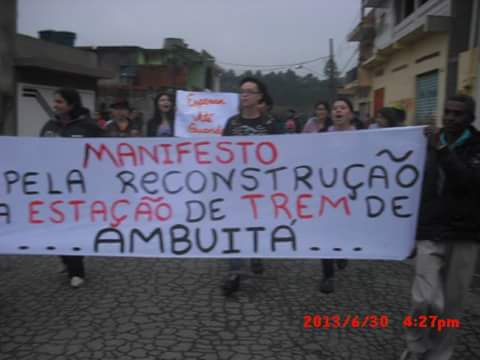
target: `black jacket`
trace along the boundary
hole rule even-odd
[[[417,240],[480,240],[480,134],[475,128],[471,127],[472,136],[463,144],[450,151],[448,147],[438,150],[428,147],[427,154],[417,233]]]
[[[40,135],[42,137],[71,137],[75,138],[90,137],[100,137],[104,136],[104,132],[90,117],[86,111],[74,119],[66,123],[57,118],[48,121],[41,130]]]
[[[258,118],[254,119],[245,119],[239,114],[233,116],[228,119],[222,133],[223,136],[239,136],[262,135],[266,135],[277,134],[281,132],[276,125],[275,120],[271,115],[263,115]]]

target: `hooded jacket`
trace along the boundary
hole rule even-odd
[[[453,240],[457,241],[466,240],[480,240],[480,134],[475,128],[470,127],[471,136],[462,144],[452,149],[445,147],[439,150],[428,147],[427,153],[417,233],[417,240]]]
[[[87,109],[83,109],[77,117],[67,122],[63,122],[57,117],[48,121],[43,127],[40,132],[40,137],[70,137],[74,138],[93,137],[100,137],[104,136],[104,132],[90,117]]]

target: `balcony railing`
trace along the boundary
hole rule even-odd
[[[355,28],[351,31],[347,37],[348,41],[362,41],[373,40],[375,36],[375,16],[373,10],[368,14],[364,16]]]

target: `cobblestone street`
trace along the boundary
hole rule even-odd
[[[253,360],[330,359],[346,360],[379,359],[398,359],[404,347],[402,320],[408,311],[412,267],[405,262],[375,261],[351,261],[346,270],[337,272],[336,293],[326,295],[317,291],[322,268],[319,261],[267,260],[265,274],[245,280],[240,291],[231,298],[224,298],[219,287],[227,267],[224,260],[170,260],[127,258],[86,258],[87,281],[81,289],[71,289],[64,274],[58,273],[59,258],[42,256],[1,256],[0,261],[0,360],[53,360],[100,359],[104,360],[151,359]],[[480,358],[480,293],[475,290],[469,296],[467,309],[462,320],[455,360],[474,360]],[[386,329],[304,329],[305,314],[350,316],[387,315],[390,323]]]

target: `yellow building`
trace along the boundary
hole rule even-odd
[[[372,95],[373,113],[385,106],[399,107],[406,111],[406,124],[422,124],[439,118],[441,113],[446,94],[446,87],[448,52],[448,34],[429,34],[423,38],[410,42],[397,42],[381,52],[366,62],[363,66],[370,71],[372,78]]]
[[[356,79],[345,86],[354,92],[354,101],[361,112],[367,112],[373,115],[383,106],[399,107],[406,111],[406,124],[425,124],[433,120],[440,121],[443,107],[447,95],[461,89],[475,96],[478,67],[478,50],[471,49],[461,54],[462,50],[478,47],[478,35],[476,42],[466,46],[472,33],[478,30],[478,0],[468,0],[460,3],[447,0],[362,0],[362,20],[350,34],[348,40],[359,42],[359,64],[356,71]],[[453,16],[462,17],[463,22],[452,22]]]
[[[473,6],[471,26],[468,50],[461,52],[458,58],[458,68],[457,91],[473,96],[476,100],[477,105],[476,120],[475,124],[477,128],[480,128],[480,0],[475,0]]]

